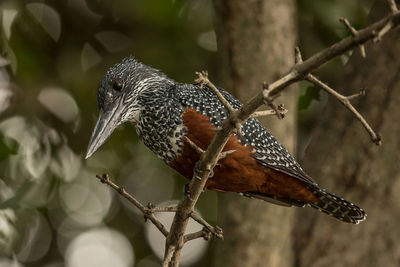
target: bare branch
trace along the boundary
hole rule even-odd
[[[295,64],[299,64],[299,63],[303,62],[302,56],[300,51],[299,47],[295,47]]]
[[[186,142],[199,154],[202,155],[205,151],[198,146],[191,140],[186,136],[183,137]]]
[[[196,75],[198,75],[198,77],[195,81],[195,82],[200,84],[200,88],[201,88],[205,85],[209,87],[212,91],[218,98],[219,100],[225,107],[228,111],[229,114],[233,114],[236,110],[222,94],[218,89],[208,78],[208,73],[207,71],[203,71],[201,72],[196,72]],[[235,122],[235,127],[236,129],[234,130],[235,134],[239,136],[239,137],[242,136],[241,128],[241,124]]]
[[[380,42],[383,36],[384,35],[392,29],[394,25],[392,21],[388,21],[383,28],[382,28],[376,33],[375,31],[375,35],[373,41],[376,42]]]
[[[381,137],[374,131],[363,117],[354,107],[349,100],[349,97],[344,96],[339,93],[327,85],[311,74],[307,75],[306,80],[310,82],[324,90],[339,100],[345,107],[349,109],[362,124],[367,131],[370,135],[373,142],[378,145],[381,145]],[[354,95],[350,97],[352,98],[357,97]],[[357,94],[357,96],[361,96],[361,92],[360,94]]]
[[[366,92],[365,88],[361,89],[360,92],[346,97],[348,98],[346,99],[351,100],[357,98],[361,96],[365,96]]]
[[[273,102],[279,95],[271,96],[270,97],[269,86],[268,84],[264,82],[263,84],[264,98],[264,104],[265,104],[271,108],[275,113],[275,114],[278,118],[279,119],[283,119],[286,112],[284,114],[283,109],[283,107],[276,106]],[[301,54],[297,54],[297,56],[299,55]],[[298,59],[297,57],[296,61]],[[251,118],[251,115],[250,116]]]
[[[230,150],[222,152],[221,152],[219,156],[219,157],[218,161],[219,160],[226,158],[227,156],[228,155],[233,153],[237,151],[235,150]]]
[[[342,22],[351,33],[353,37],[357,37],[358,33],[355,29],[346,18],[340,18],[339,21]],[[366,58],[365,46],[362,44],[359,45],[361,56],[364,58]]]
[[[216,237],[223,240],[223,231],[220,227],[216,226],[214,227],[211,225],[200,216],[197,212],[193,211],[192,212],[190,215],[191,218],[197,222],[202,225],[210,232]]]
[[[197,232],[191,233],[184,236],[184,243],[195,239],[202,238],[207,241],[211,239],[211,234],[208,230],[207,228],[203,228],[203,229]]]
[[[163,267],[178,266],[178,265],[174,263],[174,259],[178,259],[179,257],[180,252],[175,245],[171,245],[167,247],[166,248],[164,258],[162,266]]]
[[[212,128],[211,130],[215,132],[217,132],[221,130],[222,128],[218,126],[219,127]]]
[[[207,71],[204,71],[200,72],[196,72],[196,75],[198,75],[198,77],[195,81],[195,82],[200,84],[200,89],[204,85],[208,86],[218,98],[220,101],[225,107],[228,110],[229,114],[232,114],[235,110],[231,105],[225,98],[217,88],[208,78],[208,73]]]
[[[97,178],[103,183],[108,185],[114,189],[125,198],[133,204],[142,212],[145,217],[145,219],[149,219],[160,231],[164,236],[168,236],[168,231],[165,226],[152,214],[158,212],[175,212],[179,209],[177,205],[173,206],[169,206],[163,207],[156,206],[149,202],[146,207],[143,205],[135,198],[131,195],[123,188],[112,182],[107,174],[102,175],[96,175]],[[204,232],[202,236],[207,240],[206,237],[210,237],[211,234],[220,239],[223,239],[223,235],[222,230],[218,227],[213,227],[196,212],[194,210],[190,215],[191,218],[203,226],[205,230],[201,230]],[[224,153],[232,153],[235,151],[228,151]],[[190,239],[185,241],[185,242],[195,238],[188,237]]]
[[[239,138],[242,137],[242,130],[241,123],[239,122],[235,122],[235,127],[234,132]]]
[[[254,118],[266,116],[277,115],[276,111],[274,110],[265,110],[263,111],[256,111],[249,116],[249,118]],[[289,111],[282,106],[283,105],[278,105],[277,108],[278,109],[280,114],[285,114]]]
[[[392,14],[394,14],[398,12],[399,12],[399,11],[395,2],[395,0],[387,0],[388,3],[391,10]]]
[[[143,213],[145,218],[150,220],[159,230],[163,235],[167,237],[169,233],[165,226],[153,215],[151,211],[149,213],[149,209],[144,206],[135,198],[128,193],[126,191],[124,188],[120,187],[114,183],[110,180],[108,174],[103,174],[102,176],[98,175],[96,175],[97,178],[103,183],[104,183],[108,185],[114,189],[121,195],[134,205]]]
[[[178,210],[178,206],[177,205],[175,206],[159,207],[153,206],[149,207],[148,205],[149,210],[154,213],[159,212],[176,212]]]

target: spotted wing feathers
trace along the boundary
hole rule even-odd
[[[299,179],[308,184],[316,184],[302,169],[290,154],[261,124],[258,119],[253,118],[246,121],[242,126],[242,132],[241,141],[243,145],[251,145],[255,152],[253,157],[261,164],[266,167],[281,171]],[[206,86],[201,89],[196,85],[178,84],[180,100],[184,106],[190,107],[196,109],[199,113],[210,117],[210,122],[216,126],[220,126],[221,122],[227,118],[228,114],[227,110],[210,89]],[[222,94],[234,108],[239,108],[242,104],[230,94],[219,87],[219,89]]]

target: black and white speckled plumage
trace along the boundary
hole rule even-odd
[[[251,145],[255,152],[254,156],[263,166],[282,171],[308,183],[316,184],[307,175],[286,149],[262,126],[258,119],[253,118],[246,121],[242,126],[242,135],[240,140],[243,145]],[[215,126],[220,126],[221,122],[227,118],[228,114],[227,110],[209,88],[205,87],[201,90],[198,85],[182,84],[177,84],[176,89],[178,93],[179,102],[185,107],[190,107],[195,109],[201,114],[209,117],[211,123]],[[220,91],[223,95],[230,103],[235,108],[239,108],[242,104],[230,94],[219,87]]]
[[[98,93],[98,101],[101,113],[105,113],[113,107],[113,116],[121,116],[117,118],[118,124],[128,121],[134,124],[139,136],[147,147],[168,164],[172,162],[177,156],[181,155],[184,142],[182,137],[187,133],[182,116],[186,107],[194,109],[199,113],[208,117],[214,126],[220,126],[221,122],[229,116],[227,110],[210,89],[206,87],[200,89],[198,85],[177,83],[169,78],[159,71],[138,62],[130,56],[111,68],[102,80]],[[323,190],[304,172],[300,166],[289,153],[260,123],[257,119],[251,118],[242,125],[242,135],[239,139],[243,146],[251,146],[254,152],[253,156],[261,165],[287,174],[302,181],[321,201],[314,203],[301,203],[294,200],[286,203],[301,206],[307,204],[344,221],[355,223],[365,219],[365,213],[351,203]],[[231,95],[222,89],[219,90],[234,108],[239,108],[242,104]],[[247,195],[255,195],[250,192],[243,192]]]
[[[135,91],[125,97],[124,103],[136,103],[130,106],[130,110],[123,114],[130,115],[121,119],[125,121],[132,121],[136,126],[138,134],[149,148],[167,163],[172,161],[180,152],[183,144],[182,137],[185,133],[182,116],[185,107],[196,109],[200,114],[208,116],[213,126],[219,126],[223,120],[227,118],[227,110],[209,88],[200,89],[198,85],[176,83],[157,70],[144,65],[131,58],[127,58],[121,63],[115,66],[106,74],[99,89],[98,101],[101,108],[111,104],[119,92],[107,90],[108,83],[120,80],[125,86],[133,81],[140,81],[135,86]],[[313,183],[285,148],[263,127],[257,119],[253,118],[245,122],[242,126],[242,133],[241,142],[245,145],[250,145],[255,149],[254,157],[264,166],[285,172],[305,181]],[[234,108],[240,107],[241,103],[231,95],[222,89],[220,89],[225,98],[229,101]],[[135,68],[134,72],[126,72],[127,64],[132,64],[129,68]]]

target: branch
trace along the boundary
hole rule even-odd
[[[273,102],[278,96],[279,98],[279,94],[272,96],[270,96],[268,92],[267,92],[264,98],[264,104],[270,107],[274,112],[278,119],[283,119],[286,112],[282,112],[284,111],[283,106],[276,106]],[[269,90],[269,86],[265,81],[263,84],[263,89],[264,91],[268,91]],[[248,117],[254,116],[253,114],[257,113],[255,112],[254,112]]]
[[[230,115],[234,113],[236,110],[229,102],[222,94],[217,88],[208,78],[208,72],[206,71],[202,71],[200,72],[196,72],[196,75],[198,75],[198,77],[195,81],[195,82],[200,84],[200,88],[201,88],[205,85],[210,88],[213,93],[217,96],[219,100],[225,107]],[[235,123],[235,132],[240,138],[242,135],[241,127],[240,123]]]
[[[111,181],[108,174],[104,174],[101,176],[96,174],[96,177],[103,183],[108,185],[114,189],[120,194],[137,207],[143,214],[145,218],[150,220],[160,231],[164,236],[168,236],[168,232],[165,227],[153,214],[157,212],[177,212],[179,206],[168,206],[164,207],[156,206],[150,203],[147,204],[147,207],[142,204],[135,198],[131,195],[123,188],[119,186]],[[206,230],[209,233],[220,239],[223,239],[223,234],[222,229],[217,226],[215,227],[212,226],[197,213],[198,212],[193,211],[190,216],[194,220],[203,226]],[[231,151],[227,151],[228,153],[232,153]]]
[[[342,95],[321,81],[313,75],[309,73],[306,77],[306,80],[312,83],[318,87],[324,90],[336,98],[347,108],[353,113],[355,117],[359,120],[370,135],[373,142],[378,145],[381,145],[381,138],[379,134],[375,133],[375,132],[370,126],[364,118],[354,107],[349,100],[364,94],[365,94],[365,91],[361,91],[360,93],[347,97]]]
[[[365,88],[361,89],[360,92],[346,97],[348,98],[346,99],[351,100],[357,98],[361,96],[365,96],[366,92]]]
[[[147,208],[138,201],[138,200],[128,193],[121,187],[112,182],[107,174],[103,174],[102,176],[96,175],[97,178],[103,183],[107,184],[114,189],[137,207],[144,214],[145,218],[150,220],[160,231],[164,236],[168,237],[168,231],[165,227],[152,213],[159,212],[175,212],[178,210],[178,206],[162,207],[157,207],[150,203],[149,202]],[[184,236],[184,243],[194,239],[200,238],[204,238],[205,240],[209,240],[212,234],[219,239],[223,239],[222,229],[218,227],[215,228],[208,223],[196,212],[192,211],[190,215],[193,219],[203,226],[203,230],[193,233]],[[188,137],[184,136],[184,140],[198,153],[202,155],[205,152],[199,147],[191,140]],[[230,151],[221,152],[219,156],[218,160],[224,158],[229,154],[235,152],[235,150],[228,150]],[[170,253],[168,257],[171,255]]]
[[[200,216],[197,212],[193,211],[192,212],[190,216],[190,217],[197,222],[202,225],[210,232],[216,237],[223,240],[223,231],[220,227],[216,226],[214,227],[212,226]]]
[[[150,203],[148,205],[148,209],[152,212],[154,213],[159,212],[176,212],[178,210],[178,206],[173,206],[161,207],[155,206]]]
[[[375,43],[380,42],[383,36],[384,35],[390,31],[393,27],[394,26],[392,21],[390,21],[382,27],[378,32],[379,33],[374,32],[374,36],[375,35],[373,40]]]
[[[274,115],[281,114],[281,116],[283,116],[289,111],[282,106],[284,105],[278,105],[276,108],[276,110],[270,109],[272,110],[257,111],[253,112],[249,117],[250,118],[256,118],[261,117]],[[278,111],[278,112],[276,111],[277,109]]]
[[[228,110],[229,114],[232,114],[235,110],[231,105],[225,98],[213,83],[209,81],[208,77],[208,73],[207,71],[203,71],[201,72],[196,72],[196,75],[198,75],[198,77],[195,81],[195,82],[200,84],[200,88],[202,88],[204,84],[205,85],[211,89],[213,93],[217,96],[220,101],[225,107]]]
[[[183,137],[186,142],[199,154],[202,155],[205,151],[195,144],[191,139],[186,136]]]
[[[211,234],[208,230],[207,228],[203,228],[203,229],[197,232],[191,233],[184,236],[184,243],[195,239],[202,238],[207,241],[210,240],[211,236]]]
[[[346,18],[340,18],[339,21],[342,22],[351,33],[353,37],[357,37],[358,33],[355,29]],[[361,56],[364,58],[366,58],[365,46],[362,44],[359,45]]]
[[[103,176],[97,175],[96,176],[101,182],[106,184],[113,188],[114,189],[120,194],[137,207],[143,214],[145,218],[145,219],[149,219],[159,230],[163,235],[167,237],[169,233],[165,226],[150,212],[148,208],[147,208],[143,205],[135,198],[125,191],[125,189],[117,185],[110,180],[108,175],[106,174],[101,175]]]
[[[381,32],[386,25],[390,25],[389,30],[400,24],[400,16],[399,12],[395,12],[367,27],[358,31],[357,36],[348,37],[323,50],[304,61],[296,63],[289,72],[279,79],[270,84],[261,92],[244,105],[237,110],[232,111],[221,96],[221,94],[216,94],[220,100],[230,112],[230,116],[226,120],[222,122],[221,129],[217,131],[211,143],[203,154],[198,164],[199,170],[198,175],[199,179],[191,179],[189,184],[190,198],[184,197],[180,204],[175,216],[168,236],[166,240],[166,248],[164,256],[163,266],[178,266],[180,252],[184,244],[184,236],[189,217],[202,191],[205,186],[210,173],[216,164],[225,145],[239,123],[245,122],[251,115],[259,107],[266,101],[268,102],[273,97],[292,84],[305,78],[310,72],[315,70],[337,56],[351,50],[359,45],[375,38],[377,33]]]
[[[395,0],[387,0],[392,13],[393,14],[397,13],[399,11],[395,2]]]

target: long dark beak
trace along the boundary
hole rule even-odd
[[[115,107],[108,111],[100,111],[99,117],[96,124],[89,143],[85,158],[88,158],[99,149],[108,138],[114,130],[118,125],[120,121],[121,113],[122,109],[119,104]]]

